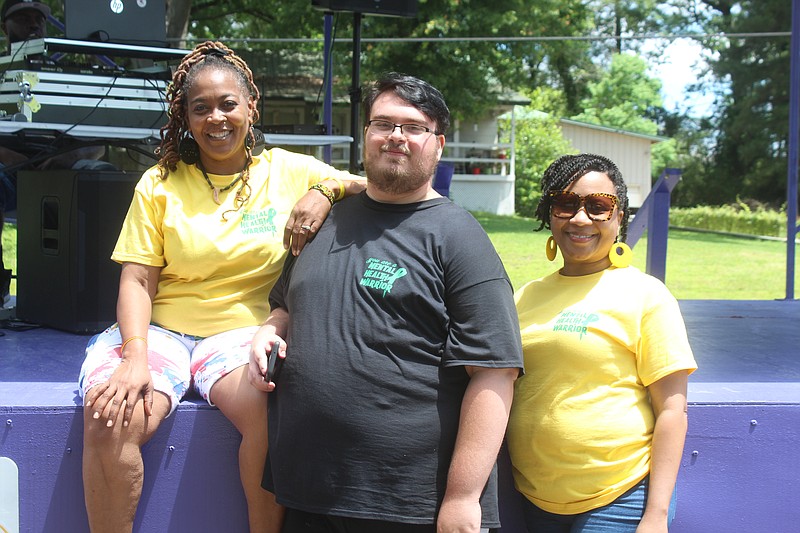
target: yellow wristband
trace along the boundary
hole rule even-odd
[[[127,344],[132,341],[137,339],[141,340],[147,344],[147,340],[145,337],[139,336],[132,336],[123,342],[120,349],[120,354],[122,355]]]
[[[309,188],[309,190],[316,190],[323,194],[329,201],[332,206],[335,201],[335,197],[332,191],[328,187],[321,183],[316,183]]]
[[[345,187],[343,181],[339,179],[334,177],[335,178],[329,178],[336,182],[339,189],[339,191],[337,195],[336,196],[335,201],[337,202],[341,200],[345,197]]]

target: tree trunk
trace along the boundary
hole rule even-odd
[[[187,48],[186,43],[184,40],[188,32],[188,25],[192,4],[192,0],[167,0],[167,39],[172,43],[171,46],[177,48]]]

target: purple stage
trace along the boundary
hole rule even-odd
[[[800,301],[681,301],[689,335],[700,369],[689,378],[689,430],[678,486],[678,512],[671,531],[679,533],[747,531],[761,533],[787,533],[796,531],[800,518],[797,496],[800,488]],[[75,382],[88,336],[40,328],[26,331],[1,330],[0,345],[0,413],[3,430],[0,439],[0,524],[10,532],[87,532],[81,481],[82,422]],[[146,479],[135,532],[246,532],[247,528],[243,495],[238,481],[237,458],[239,435],[218,411],[199,400],[184,401],[145,450]],[[511,486],[506,456],[501,459],[503,533],[522,532],[517,497]],[[8,504],[18,486],[18,530],[3,522],[17,510]],[[12,479],[18,468],[18,485]]]

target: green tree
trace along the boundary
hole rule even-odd
[[[577,112],[587,83],[595,73],[587,41],[487,41],[479,38],[512,37],[583,36],[593,30],[594,16],[590,6],[579,0],[419,0],[417,17],[411,19],[365,15],[361,19],[362,51],[360,60],[361,80],[369,80],[388,70],[407,72],[426,79],[441,89],[458,118],[479,117],[496,102],[497,95],[526,88],[553,86],[564,91],[570,112]],[[315,62],[322,71],[322,43],[292,43],[258,42],[258,39],[285,38],[322,39],[323,13],[313,8],[310,0],[288,2],[257,0],[230,0],[222,4],[208,0],[169,0],[170,36],[174,39],[215,39],[221,39],[237,49],[251,51],[247,62],[262,60],[254,68],[276,72],[284,65],[299,61]],[[337,95],[345,97],[350,88],[351,44],[345,40],[353,36],[353,15],[344,11],[335,15],[334,69]],[[432,39],[439,41],[397,41],[401,39]],[[370,39],[395,39],[391,42],[377,42]],[[181,17],[188,5],[189,13],[185,21]],[[248,38],[247,42],[232,40]]]
[[[791,2],[776,0],[740,1],[721,0],[703,2],[715,11],[709,26],[719,32],[738,33],[758,33],[762,36],[719,38],[710,44],[719,56],[711,63],[716,78],[727,81],[728,89],[718,109],[716,125],[719,132],[713,152],[713,162],[706,180],[708,199],[717,203],[732,202],[738,197],[755,199],[777,205],[785,201],[787,172],[790,53],[790,38],[786,36],[763,36],[766,32],[790,32]]]
[[[675,159],[668,166],[681,169],[682,175],[681,182],[672,193],[671,200],[673,206],[680,207],[688,207],[706,204],[718,204],[722,203],[719,199],[709,195],[708,177],[709,171],[714,165],[713,152],[714,148],[713,139],[708,132],[713,130],[713,122],[710,118],[694,119],[681,117],[682,124],[680,128],[675,131],[672,140],[676,147]]]
[[[590,2],[596,14],[596,23],[599,30],[606,35],[613,35],[614,39],[613,53],[620,53],[624,51],[631,51],[638,52],[642,41],[626,38],[632,35],[638,35],[658,32],[664,30],[664,24],[668,17],[665,11],[665,3],[654,0],[640,0],[636,1],[622,0],[594,0]],[[607,44],[603,43],[604,47],[608,48]]]
[[[168,35],[174,39],[208,39],[217,40],[275,38],[309,38],[320,37],[322,33],[322,13],[312,8],[311,1],[300,0],[289,2],[274,0],[229,0],[222,2],[211,0],[167,0]]]
[[[651,109],[663,106],[660,94],[661,82],[647,75],[647,63],[640,57],[625,53],[614,55],[608,70],[602,78],[588,85],[590,96],[583,101],[584,111],[572,118],[580,121],[628,130],[644,134],[655,135],[658,130],[657,124],[646,116]]]
[[[494,104],[497,96],[504,92],[553,84],[568,93],[573,100],[578,101],[584,86],[581,79],[592,67],[586,42],[512,41],[476,40],[480,38],[505,37],[520,38],[565,35],[580,35],[591,29],[593,14],[578,0],[539,0],[535,2],[524,0],[421,0],[417,19],[396,19],[380,17],[364,17],[364,37],[442,39],[437,41],[372,43],[365,47],[363,61],[364,77],[373,77],[386,70],[397,70],[412,73],[428,80],[441,89],[460,118],[478,117]]]

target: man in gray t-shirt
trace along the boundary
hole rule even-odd
[[[371,86],[365,100],[364,164],[367,176],[367,191],[336,204],[324,224],[299,256],[290,258],[270,296],[272,313],[254,338],[250,369],[251,382],[262,390],[274,390],[269,399],[270,448],[263,483],[287,509],[284,533],[331,530],[401,532],[465,531],[499,526],[494,465],[505,430],[515,380],[522,367],[520,337],[511,284],[489,239],[474,217],[432,189],[432,178],[444,145],[450,116],[441,94],[424,80],[392,73]],[[286,339],[285,361],[277,384],[264,381],[267,349],[281,339]]]

